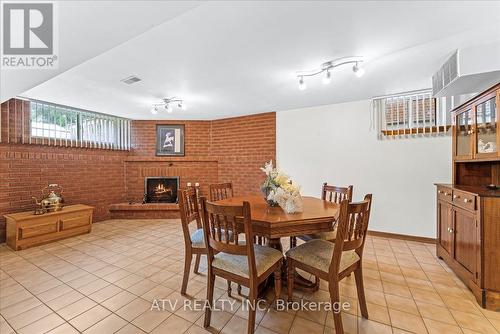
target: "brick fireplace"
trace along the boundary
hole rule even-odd
[[[177,191],[179,188],[179,177],[146,177],[144,183],[145,194],[144,195],[144,203],[177,203]]]

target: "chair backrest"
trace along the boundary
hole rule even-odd
[[[330,267],[330,273],[334,274],[338,273],[341,257],[343,251],[355,250],[361,259],[367,232],[372,202],[372,194],[367,194],[362,202],[351,203],[346,199],[341,202],[340,213],[337,225],[337,232],[334,249],[334,255]]]
[[[195,221],[198,229],[202,227],[201,215],[199,209],[198,200],[195,187],[189,187],[189,188],[178,190],[178,202],[181,220],[184,237],[186,243],[191,244],[191,240],[189,228],[189,224]]]
[[[210,196],[210,201],[216,201],[224,199],[233,197],[233,186],[231,182],[226,182],[228,183],[209,184]]]
[[[341,187],[329,185],[325,181],[322,188],[322,200],[328,200],[328,201],[340,204],[345,198],[351,202],[352,200],[353,190],[353,186],[351,185],[347,187]]]
[[[242,206],[227,205],[223,205],[207,201],[205,197],[201,197],[201,208],[203,216],[203,225],[205,240],[207,246],[209,263],[211,263],[214,253],[220,252],[237,255],[244,255],[248,257],[249,271],[251,277],[256,272],[253,244],[253,234],[251,222],[251,217],[250,204],[244,201]],[[244,230],[246,242],[239,239],[238,233],[242,226]]]

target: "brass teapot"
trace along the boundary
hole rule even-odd
[[[35,200],[35,202],[39,207],[35,212],[35,214],[39,214],[49,212],[59,211],[62,210],[64,201],[62,195],[63,190],[61,185],[56,184],[50,184],[42,189],[42,195],[46,198],[44,198],[39,202],[35,197],[31,197]]]

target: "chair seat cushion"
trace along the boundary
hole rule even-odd
[[[198,248],[205,248],[204,235],[203,229],[198,229],[192,234],[191,235],[191,242],[193,247]]]
[[[249,277],[249,269],[247,257],[246,255],[236,255],[225,253],[219,253],[214,256],[212,264],[213,267],[247,278]],[[283,258],[282,252],[270,247],[254,244],[254,250],[257,273],[258,277]]]
[[[300,239],[304,241],[309,241],[315,239],[319,239],[331,241],[335,241],[337,233],[337,229],[334,229],[336,230],[326,232],[322,232],[313,234],[304,235],[297,237]]]
[[[334,248],[335,244],[329,241],[318,239],[314,239],[289,250],[286,254],[286,256],[292,258],[292,259],[328,273],[329,271],[329,267],[333,257]],[[358,254],[353,250],[352,250],[342,252],[339,271],[341,272],[356,262],[360,260]]]

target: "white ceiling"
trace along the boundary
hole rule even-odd
[[[211,1],[184,8],[165,5],[163,16],[150,3],[123,1],[121,3],[134,4],[134,12],[143,13],[137,20],[143,22],[149,11],[153,19],[165,21],[138,35],[139,27],[131,34],[137,36],[70,69],[19,95],[136,119],[211,119],[270,111],[276,111],[369,98],[373,96],[430,87],[432,75],[455,49],[483,43],[500,42],[500,2],[462,2],[442,1],[401,2],[279,1],[275,2]],[[336,69],[333,73],[334,81],[329,85],[322,85],[319,77],[307,81],[308,90],[298,91],[295,71],[313,68],[325,61],[353,54],[367,58],[365,76],[356,79],[349,67]],[[120,18],[110,14],[111,8],[87,8],[81,3],[86,13],[96,13],[92,21],[113,33],[126,27],[132,17]],[[188,106],[188,111],[175,110],[172,114],[162,113],[155,115],[150,114],[151,104],[162,98],[174,96],[182,98]],[[105,39],[106,34],[85,38],[84,47],[75,48],[60,56],[72,58],[95,40]],[[143,81],[127,86],[119,81],[130,75],[138,75]]]
[[[75,66],[112,48],[148,30],[157,25],[175,17],[195,7],[199,2],[192,1],[53,1],[57,4],[59,27],[59,51],[58,55],[59,61],[59,68],[52,70],[45,69],[39,70],[31,70],[7,69],[0,67],[0,101],[4,101],[44,82]]]

